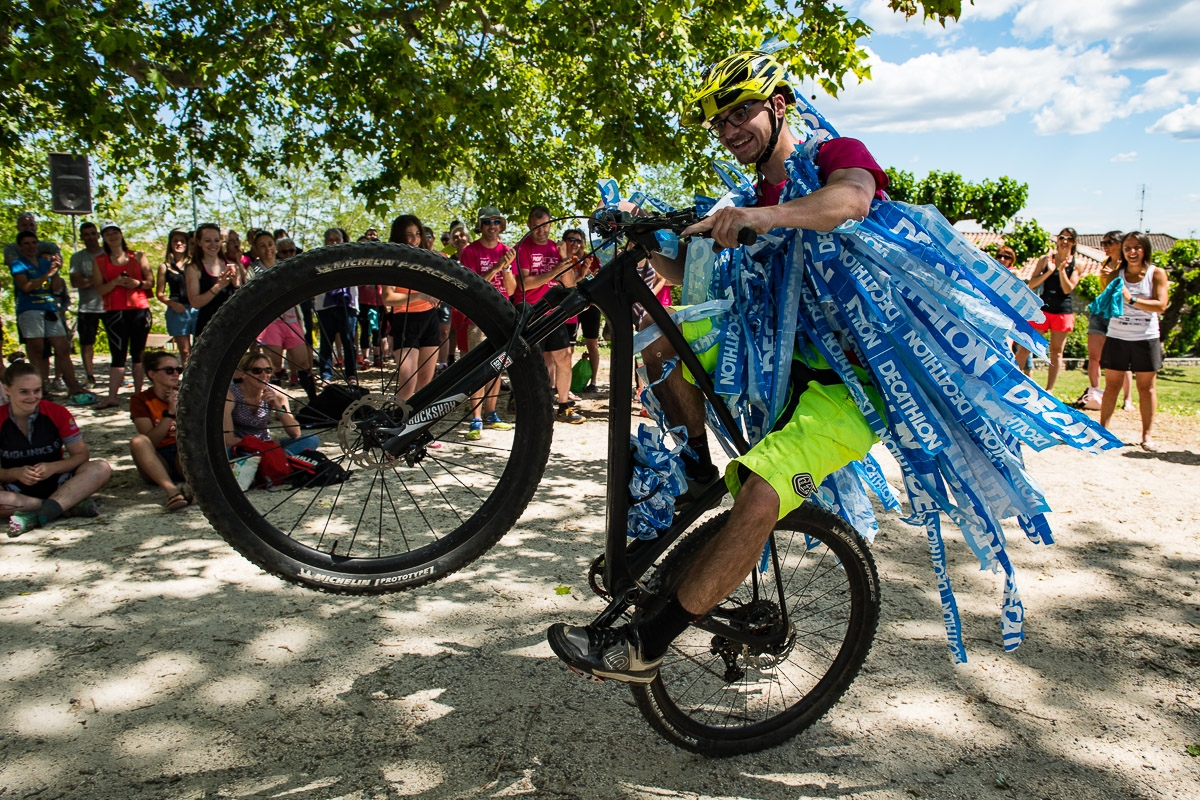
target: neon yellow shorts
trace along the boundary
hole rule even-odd
[[[829,385],[810,380],[801,393],[794,411],[783,426],[769,433],[747,453],[731,461],[726,467],[725,482],[735,498],[742,486],[743,468],[757,475],[771,485],[779,497],[779,516],[780,520],[802,504],[830,474],[850,463],[865,457],[877,438],[844,384]],[[873,387],[866,386],[867,391],[876,407],[883,407]]]
[[[803,358],[797,356],[793,363],[793,393],[800,392],[798,398],[793,396],[784,412],[787,421],[768,434],[746,454],[731,461],[726,467],[725,482],[735,498],[741,488],[746,471],[756,474],[771,485],[779,496],[779,515],[781,519],[802,504],[829,475],[853,461],[863,459],[878,439],[844,384],[834,382],[824,383],[805,378],[813,371],[829,371],[829,364],[818,354],[812,353]],[[713,329],[717,317],[682,323],[680,329],[689,343],[694,343]],[[696,355],[710,375],[716,369],[719,347],[718,343]],[[858,371],[869,397],[876,408],[884,408],[881,397],[867,381],[867,372]],[[693,379],[685,366],[683,374],[690,383]]]

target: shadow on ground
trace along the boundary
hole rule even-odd
[[[554,458],[533,505],[516,529],[483,559],[441,582],[408,593],[372,598],[324,595],[283,584],[234,555],[194,511],[161,525],[123,525],[145,513],[149,495],[114,500],[116,513],[78,528],[54,527],[8,544],[0,590],[0,663],[3,667],[0,794],[40,797],[486,797],[528,794],[540,797],[972,798],[979,797],[1082,798],[1189,797],[1199,773],[1183,749],[1200,721],[1197,559],[1194,539],[1177,550],[1132,535],[1084,510],[1058,532],[1063,543],[1046,553],[1015,543],[1030,615],[1027,645],[1006,656],[999,646],[1000,579],[976,570],[964,545],[951,544],[951,562],[973,663],[955,668],[949,661],[922,535],[889,518],[874,547],[884,586],[884,615],[873,653],[846,698],[807,732],[782,747],[743,757],[709,761],[666,744],[649,729],[621,685],[588,685],[562,668],[543,641],[546,625],[562,619],[587,621],[603,604],[586,594],[586,567],[601,550],[603,433],[597,426],[595,440]]]

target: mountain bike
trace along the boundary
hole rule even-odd
[[[693,210],[643,217],[606,213],[592,221],[603,246],[625,242],[625,249],[572,289],[556,285],[535,305],[515,306],[483,279],[439,254],[399,244],[361,243],[320,248],[289,259],[247,283],[216,313],[187,363],[179,404],[179,444],[186,476],[206,516],[223,539],[257,566],[292,583],[327,592],[365,595],[400,591],[433,582],[473,562],[518,522],[547,467],[553,428],[551,388],[537,344],[594,302],[612,327],[605,548],[590,566],[589,585],[608,603],[592,624],[603,626],[655,613],[670,598],[694,555],[722,528],[730,513],[715,511],[726,491],[720,480],[675,515],[672,525],[653,540],[630,539],[625,531],[630,501],[634,302],[643,307],[682,357],[716,414],[715,432],[740,453],[749,449],[738,425],[663,307],[636,272],[661,229],[679,233],[697,218]],[[749,752],[779,744],[811,725],[844,694],[867,656],[879,618],[879,584],[873,559],[863,539],[843,520],[807,503],[777,524],[759,566],[733,594],[674,642],[652,684],[631,687],[642,715],[669,741],[709,756]],[[355,382],[336,372],[333,383],[348,400],[331,412],[307,415],[322,452],[349,471],[346,481],[325,485],[302,481],[270,491],[241,488],[222,421],[237,363],[266,326],[290,308],[317,295],[363,285],[390,285],[449,308],[478,328],[474,346],[414,393],[399,385],[396,368],[360,371]],[[477,442],[464,438],[471,418],[480,416],[471,395],[496,384],[506,378],[498,408],[509,410],[512,430],[487,430]],[[391,317],[392,334],[402,343],[413,314]]]

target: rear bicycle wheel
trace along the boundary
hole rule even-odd
[[[553,425],[549,383],[542,359],[514,334],[517,320],[513,306],[481,278],[437,254],[403,245],[355,244],[323,248],[294,257],[254,278],[223,305],[200,337],[186,368],[179,400],[179,448],[185,474],[203,511],[219,534],[244,556],[267,571],[293,583],[330,592],[368,594],[398,591],[434,581],[477,558],[512,526],[530,501],[548,460]],[[348,472],[346,480],[314,481],[298,468],[268,490],[239,483],[239,460],[226,449],[236,437],[229,428],[258,407],[236,401],[232,383],[253,395],[263,377],[236,368],[273,323],[313,297],[332,299],[364,285],[409,290],[400,314],[373,320],[384,327],[378,344],[394,339],[396,352],[379,366],[359,363],[353,335],[327,327],[329,339],[342,339],[341,359],[313,365],[319,384],[315,402],[302,387],[273,383],[271,390],[285,394],[303,429],[272,416],[267,429],[272,439],[283,440],[300,433],[311,447]],[[429,389],[411,393],[434,372],[438,345],[447,336],[456,338],[467,319],[480,329],[474,347],[433,379]],[[505,419],[499,425],[471,434],[471,420],[483,412],[470,394],[484,389]],[[449,331],[419,303],[446,305],[456,312]],[[284,354],[279,374],[305,366],[305,347]],[[395,429],[409,426],[402,449],[392,455],[381,447]],[[495,370],[506,365],[509,389],[497,398]]]
[[[695,752],[717,756],[751,752],[778,745],[812,725],[843,695],[858,673],[870,649],[879,617],[879,585],[873,559],[864,541],[843,519],[806,504],[776,525],[774,541],[780,581],[770,567],[763,575],[752,575],[707,617],[749,634],[768,635],[770,645],[749,646],[692,626],[673,642],[653,683],[631,686],[637,705],[650,724],[670,741]],[[669,554],[647,582],[650,589],[663,597],[672,595],[697,552],[728,522],[728,511],[704,523]]]

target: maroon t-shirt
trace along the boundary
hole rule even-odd
[[[876,183],[876,198],[881,200],[886,199],[884,192],[889,183],[889,178],[862,142],[854,138],[843,137],[828,140],[819,146],[815,162],[818,169],[818,178],[823,186],[831,174],[841,169],[852,168],[861,168],[871,173]],[[766,184],[761,187],[760,206],[777,205],[786,181],[776,184]]]

